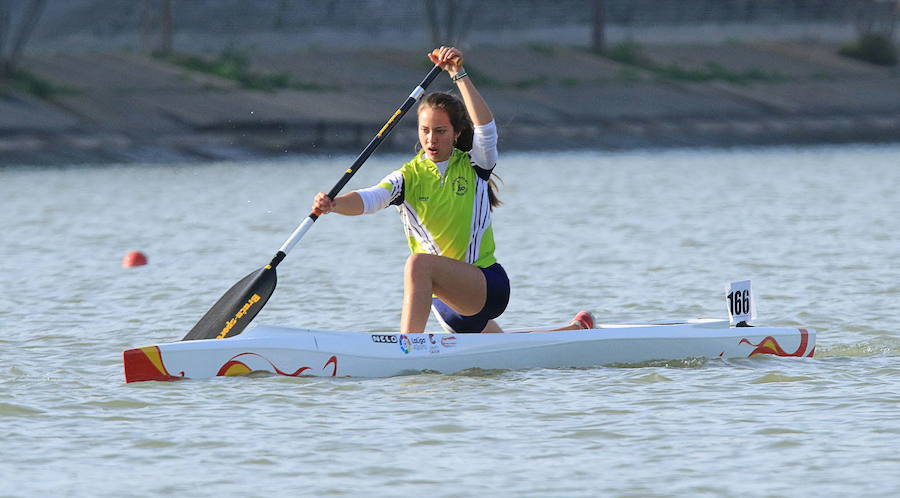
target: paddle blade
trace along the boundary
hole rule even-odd
[[[193,340],[231,337],[240,334],[261,309],[274,291],[277,281],[275,269],[268,266],[256,271],[246,276],[225,293],[200,320],[182,340]]]

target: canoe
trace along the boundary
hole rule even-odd
[[[220,376],[237,376],[259,371],[288,376],[385,377],[421,372],[454,373],[471,369],[519,369],[589,367],[699,358],[745,358],[763,355],[794,357],[812,357],[815,350],[815,330],[802,328],[753,327],[732,327],[727,320],[697,319],[678,323],[604,324],[590,330],[488,334],[410,334],[314,330],[262,325],[231,338],[175,342],[130,349],[123,352],[125,382],[178,380],[183,378],[204,379]]]

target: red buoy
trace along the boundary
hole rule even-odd
[[[148,261],[147,257],[143,253],[139,251],[131,251],[124,256],[122,262],[122,267],[125,268],[146,265]]]

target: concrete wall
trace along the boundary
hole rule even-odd
[[[430,45],[431,35],[427,28],[424,0],[177,0],[172,2],[176,36],[176,48],[182,51],[219,50],[226,46],[240,46],[262,51],[290,50],[314,44],[351,47],[355,45],[405,47]],[[607,0],[610,38],[638,37],[652,42],[666,36],[689,42],[691,34],[699,40],[754,37],[764,33],[835,39],[847,35],[860,0]],[[474,45],[498,45],[527,42],[565,43],[587,45],[589,39],[593,0],[457,0],[460,14],[469,24],[463,40]],[[57,51],[139,49],[146,2],[137,0],[57,0],[49,2],[31,45],[32,50]],[[21,11],[23,2],[13,2],[13,10]]]
[[[423,28],[423,2],[410,0],[174,0],[178,51],[218,50],[231,44],[248,52],[252,71],[289,73],[294,81],[317,84],[267,92],[250,90],[235,82],[187,69],[129,48],[139,47],[142,0],[52,0],[35,41],[38,50],[29,50],[22,61],[23,70],[62,89],[43,101],[0,82],[0,164],[69,164],[81,162],[169,161],[236,158],[324,151],[358,152],[424,74],[428,35]],[[900,134],[900,74],[897,69],[871,65],[839,56],[832,35],[852,37],[853,27],[846,19],[855,0],[610,0],[611,38],[636,38],[655,67],[676,67],[697,72],[715,66],[736,75],[756,72],[770,76],[760,79],[696,81],[667,78],[650,69],[625,65],[581,49],[590,40],[589,1],[494,0],[481,2],[468,40],[466,63],[499,120],[503,150],[555,148],[609,148],[865,141],[897,141]],[[408,152],[415,139],[414,120],[407,118],[386,141],[382,149]],[[448,90],[454,85],[443,75],[430,90]],[[475,5],[474,0],[458,0],[461,5]]]

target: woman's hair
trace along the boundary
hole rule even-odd
[[[417,112],[421,112],[423,108],[428,107],[434,109],[440,109],[446,112],[454,131],[458,136],[454,143],[454,147],[466,152],[471,151],[474,137],[474,127],[463,102],[451,93],[435,92],[427,95],[420,103]],[[502,204],[496,194],[497,186],[493,176],[497,174],[492,173],[488,183],[489,187],[488,191],[490,204],[492,208]]]

